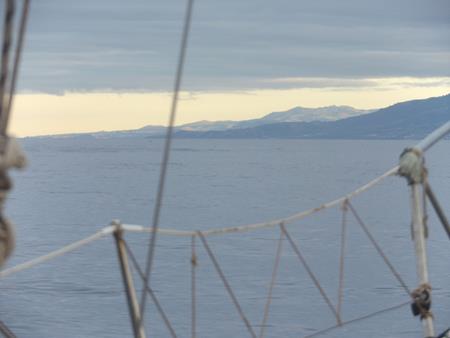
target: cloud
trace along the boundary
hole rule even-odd
[[[326,79],[334,83],[367,85],[366,78],[433,77],[450,77],[450,2],[446,0],[426,0],[368,1],[356,0],[328,1],[282,0],[275,2],[267,0],[228,1],[210,0],[196,0],[183,88],[187,90],[242,90],[276,88],[292,88],[295,82],[276,79],[307,78],[311,86]],[[33,2],[19,89],[46,92],[83,91],[96,91],[108,88],[117,91],[169,91],[172,87],[185,5],[185,1],[137,0],[125,3],[118,0],[77,0],[41,0]]]
[[[181,124],[203,120],[237,120],[257,118],[272,112],[287,110],[296,106],[311,107],[320,107],[332,105],[349,105],[362,109],[381,108],[398,102],[448,94],[450,78],[440,79],[389,78],[385,79],[368,79],[363,86],[358,83],[357,88],[336,85],[332,87],[319,87],[320,82],[303,88],[251,90],[245,91],[182,91],[180,95],[181,99],[178,105],[177,124]],[[172,96],[171,92],[66,92],[62,95],[54,95],[38,93],[17,95],[14,101],[11,130],[20,136],[110,130],[136,129],[148,125],[166,125]],[[423,86],[424,82],[430,85]]]
[[[443,88],[448,87],[450,92],[450,77],[441,77],[419,78],[408,77],[368,78],[331,78],[309,77],[301,77],[297,78],[289,77],[287,78],[282,78],[268,79],[267,82],[274,84],[280,84],[284,87],[290,85],[294,88],[312,88],[335,89],[350,89],[357,90],[378,89],[382,90],[408,88],[426,87],[430,88],[437,87]]]

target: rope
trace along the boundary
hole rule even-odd
[[[315,208],[304,211],[285,218],[271,221],[263,223],[259,223],[227,228],[206,230],[202,232],[205,236],[216,235],[227,233],[249,231],[255,229],[277,227],[280,223],[289,224],[304,218],[325,209],[331,208],[341,204],[346,200],[348,200],[366,191],[388,177],[396,174],[398,170],[398,166],[396,166],[364,185],[358,188],[352,192],[346,195]]]
[[[411,298],[414,303],[417,307],[423,318],[425,318],[430,315],[428,309],[424,308],[419,299],[416,298],[416,292],[411,292],[405,282],[389,260],[387,256],[383,251],[369,230],[366,224],[362,220],[350,202],[348,202],[348,205],[358,223],[362,228],[376,249],[379,255],[381,256],[385,263],[389,268],[392,273],[405,291]]]
[[[428,197],[441,223],[449,238],[450,240],[450,223],[447,218],[444,212],[429,183],[428,180],[424,184],[426,196]]]
[[[338,308],[337,312],[310,269],[300,252],[287,231],[283,223],[278,224],[282,231],[280,235],[285,235],[302,263],[313,280],[332,311],[338,320],[337,325],[314,334],[309,337],[324,333],[334,328],[365,319],[377,314],[397,308],[407,303],[348,321],[341,321],[340,314],[343,296],[344,257],[346,222],[346,206],[350,208],[353,214],[377,250],[405,290],[409,293],[407,286],[381,249],[351,204],[348,199],[368,189],[395,172],[394,168],[349,194],[336,200],[325,204],[318,208],[308,210],[285,219],[293,219],[297,217],[305,217],[322,209],[331,207],[336,205],[338,201],[342,201],[344,208],[342,222],[339,294]],[[122,230],[133,232],[151,232],[155,231],[162,234],[172,236],[190,236],[193,256],[191,260],[192,270],[191,290],[192,294],[192,322],[191,335],[195,338],[196,334],[196,320],[195,267],[193,263],[196,263],[195,244],[195,237],[199,236],[203,244],[234,304],[252,337],[257,337],[238,302],[219,265],[207,243],[205,233],[211,235],[252,230],[259,228],[251,225],[238,227],[208,230],[204,232],[182,231],[171,229],[156,229],[134,225],[122,225]],[[43,256],[31,260],[0,272],[0,278],[8,276],[73,251],[114,231],[115,226],[109,226],[86,238],[68,245]],[[260,332],[260,337],[264,336],[264,328],[267,321],[273,289],[281,253],[282,240],[280,239],[279,246],[275,260],[263,321]],[[146,292],[149,293],[173,337],[177,337],[168,319],[150,287],[146,284]],[[142,279],[144,280],[144,276],[128,246],[126,246],[132,260]]]
[[[257,338],[257,337],[249,321],[245,315],[238,301],[221,268],[218,262],[208,244],[205,237],[203,235],[199,230],[198,235],[202,242],[204,247],[216,270],[226,289],[240,316],[248,330],[252,338]]]
[[[61,248],[44,255],[15,266],[4,270],[0,272],[0,279],[11,275],[16,273],[33,267],[37,265],[56,258],[64,255],[68,253],[76,250],[86,245],[103,237],[112,233],[116,229],[112,225],[104,228],[90,236],[65,246]]]
[[[191,337],[194,338],[196,337],[196,324],[197,320],[196,305],[196,270],[198,262],[196,251],[196,237],[194,234],[191,238],[191,261],[190,259],[191,267]]]
[[[338,302],[337,307],[338,319],[339,317],[338,323],[341,324],[342,317],[341,316],[341,312],[343,300],[344,290],[345,255],[346,243],[347,218],[348,206],[347,208],[348,199],[342,204],[342,211],[341,234],[340,252],[339,269],[339,275],[338,298]]]
[[[157,231],[159,225],[160,213],[163,199],[167,170],[169,162],[173,131],[176,116],[178,99],[185,60],[186,53],[194,0],[188,0],[184,26],[183,31],[177,68],[173,94],[171,109],[166,137],[160,174],[156,199],[153,216],[152,229],[147,256],[145,272],[144,284],[149,286],[151,272],[152,268]],[[142,317],[143,318],[145,312],[146,298],[147,293],[143,290],[140,304]]]
[[[294,251],[310,277],[323,298],[330,309],[336,318],[337,321],[340,322],[340,320],[335,308],[326,293],[324,289],[321,285],[309,266],[305,259],[301,253],[298,247],[294,242],[283,224],[279,224],[281,229],[288,240],[291,246]]]
[[[430,310],[431,306],[431,291],[432,289],[430,284],[426,283],[423,283],[411,293],[411,297],[412,297],[414,301],[412,304],[411,309],[414,316],[420,315],[421,320],[425,319],[433,316]]]
[[[5,112],[1,117],[2,118],[0,124],[1,129],[0,131],[2,134],[6,134],[6,130],[8,126],[11,111],[13,102],[14,95],[16,88],[19,67],[23,46],[24,39],[27,25],[29,9],[30,5],[30,0],[24,0],[24,4],[23,4],[20,22],[19,33],[16,47],[15,52],[15,56],[13,68],[12,77],[10,88],[9,100],[6,107]]]
[[[125,240],[124,243],[133,264],[144,284],[140,305],[143,322],[147,294],[149,294],[169,331],[173,338],[177,337],[173,327],[150,286],[150,281],[157,236],[160,233],[177,236],[191,236],[191,336],[195,338],[196,334],[196,272],[197,260],[195,239],[199,236],[207,253],[220,277],[240,316],[253,338],[256,336],[221,268],[206,240],[205,236],[247,231],[263,228],[275,227],[279,225],[281,230],[266,303],[259,337],[263,337],[269,314],[273,291],[281,257],[283,240],[285,236],[320,293],[336,317],[339,324],[305,337],[313,337],[328,332],[332,329],[375,316],[407,305],[411,302],[404,303],[357,318],[343,322],[340,315],[343,298],[344,269],[347,219],[346,221],[347,204],[360,225],[378,252],[407,293],[411,296],[409,289],[393,266],[350,203],[350,199],[367,190],[385,178],[396,173],[399,167],[393,168],[381,176],[347,195],[313,209],[307,210],[283,219],[260,223],[241,226],[207,230],[203,232],[185,231],[180,231],[169,229],[159,229],[160,217],[170,156],[171,146],[183,71],[185,61],[194,0],[188,0],[173,93],[172,101],[167,131],[151,228],[143,230],[135,228],[128,231],[151,232],[146,262],[145,273],[141,269],[134,255]],[[333,207],[342,203],[344,208],[342,218],[341,241],[341,250],[339,268],[339,283],[337,312],[333,305],[307,263],[305,259],[287,231],[285,225],[304,218],[325,209]],[[12,37],[14,13],[14,0],[5,0],[4,40],[3,38],[0,83],[0,134],[6,134],[17,83],[18,71],[26,28],[29,9],[30,0],[24,0],[12,72],[11,80],[8,85],[9,59]],[[8,269],[0,271],[0,278],[5,277],[66,254],[105,236],[112,233],[116,228],[111,226],[105,228],[86,238],[65,246],[59,249]],[[15,338],[14,334],[0,320],[0,331],[9,338]],[[422,147],[426,150],[432,142]],[[6,92],[9,84],[9,93]]]
[[[196,231],[187,231],[172,229],[164,229],[159,227],[156,230],[157,233],[163,235],[179,237],[191,237],[196,235]],[[151,227],[144,226],[140,225],[124,224],[122,224],[122,228],[123,230],[128,232],[145,233],[150,233],[154,231]]]
[[[206,237],[216,235],[222,235],[232,233],[246,232],[264,228],[271,228],[278,227],[282,223],[286,225],[302,219],[326,209],[332,208],[345,202],[368,190],[388,177],[397,174],[398,166],[396,166],[364,185],[347,194],[329,202],[325,203],[318,207],[306,210],[284,218],[269,221],[261,223],[250,224],[238,226],[219,228],[213,228],[202,231],[202,234]],[[197,231],[187,231],[172,229],[163,229],[159,228],[155,229],[139,225],[123,224],[123,230],[133,232],[156,232],[159,234],[170,236],[189,237],[196,235]]]
[[[369,230],[367,226],[363,221],[350,202],[348,202],[348,206],[358,223],[364,231],[367,236],[373,245],[376,249],[378,253],[384,261],[387,266],[408,295],[411,296],[411,292],[403,279],[395,268],[389,260],[387,256],[383,251]]]
[[[152,289],[147,285],[143,283],[144,289],[151,297],[157,309],[172,337],[173,338],[177,338],[177,336],[170,321],[167,316]],[[125,247],[134,267],[138,273],[143,282],[144,280],[144,274],[137,261],[135,256],[129,247],[126,241],[123,240]]]
[[[266,324],[268,319],[269,311],[271,303],[273,291],[279,266],[282,250],[283,239],[284,235],[282,231],[280,231],[280,236],[278,242],[275,260],[274,262],[270,284],[266,303],[265,305],[263,319],[261,325],[260,331],[259,338],[263,338],[265,333]]]
[[[425,318],[429,315],[429,311],[425,308],[423,306],[420,302],[415,296],[415,292],[411,292],[405,282],[389,260],[387,256],[383,251],[369,230],[367,226],[362,220],[350,202],[348,202],[348,205],[358,223],[362,228],[376,249],[379,254],[382,258],[387,266],[405,291],[411,298],[414,303],[417,307],[423,317]]]
[[[355,318],[327,328],[316,332],[310,335],[305,336],[304,338],[310,338],[325,334],[335,329],[364,320],[377,316],[381,314],[395,310],[401,308],[410,304],[410,302],[408,301],[388,308],[371,313],[360,317]]]
[[[281,254],[282,236],[286,236],[292,247],[339,323],[331,327],[317,332],[304,338],[314,337],[340,327],[378,315],[411,304],[409,302],[398,305],[347,321],[341,321],[341,308],[343,300],[343,293],[346,229],[347,225],[346,215],[348,206],[356,219],[378,252],[401,285],[412,298],[422,314],[426,311],[410,292],[408,287],[382,250],[352,205],[349,200],[359,194],[369,189],[387,177],[396,173],[399,167],[395,167],[365,185],[342,197],[315,208],[304,211],[283,219],[268,222],[241,226],[207,230],[203,232],[183,231],[172,229],[160,229],[156,227],[149,228],[133,225],[123,225],[123,230],[134,232],[146,232],[159,233],[171,236],[191,236],[192,255],[191,262],[192,275],[191,284],[192,304],[191,333],[192,337],[196,338],[196,279],[195,270],[197,262],[195,251],[195,236],[199,236],[237,310],[253,338],[256,336],[214,255],[206,242],[205,236],[247,231],[279,225],[281,229],[279,243],[272,273],[271,281],[260,332],[260,338],[264,336],[265,328],[268,317],[273,290]],[[339,275],[339,290],[337,312],[325,292],[287,231],[284,223],[290,223],[328,208],[335,207],[339,203],[343,204],[342,226],[341,233],[341,249]],[[0,272],[0,278],[8,276],[73,251],[114,231],[115,227],[109,226],[86,238],[68,245],[43,256],[31,260]],[[145,277],[127,243],[125,244],[134,265],[144,282],[145,288],[144,293],[149,293],[172,336],[177,337],[172,326],[155,295],[146,282]],[[5,333],[5,327],[0,327],[0,331]],[[11,332],[8,337],[15,337]],[[0,322],[0,326],[5,325]]]
[[[7,338],[17,338],[15,334],[1,321],[0,322],[0,332]]]
[[[330,202],[324,204],[320,207],[304,211],[280,220],[270,221],[266,223],[252,224],[235,227],[228,227],[216,229],[211,229],[202,231],[202,235],[205,237],[213,235],[219,235],[238,232],[246,232],[262,228],[266,228],[278,226],[282,223],[286,225],[286,220],[289,222],[303,218],[324,209],[333,207],[339,203],[344,203],[353,197],[367,190],[389,176],[393,175],[396,171],[398,167],[394,167],[365,185],[344,196]],[[156,232],[163,235],[182,237],[190,237],[194,236],[198,233],[194,231],[185,231],[173,229],[163,229],[159,228],[155,229],[139,225],[123,224],[121,226],[124,231],[135,232]],[[13,269],[23,270],[35,265],[34,261],[43,259],[43,262],[47,260],[46,255],[29,261],[12,268],[4,270],[0,272],[0,278],[15,272]],[[100,231],[101,232],[111,227],[107,227]],[[108,233],[114,231],[110,229]],[[58,250],[65,250],[62,248]]]

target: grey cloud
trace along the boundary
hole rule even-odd
[[[316,1],[282,0],[278,1],[260,0],[236,1],[196,0],[183,88],[194,90],[243,90],[251,88],[292,88],[293,83],[269,81],[276,78],[297,77],[339,78],[359,80],[370,77],[410,76],[415,77],[450,77],[450,2],[446,0],[400,0],[396,1],[340,0]],[[113,0],[39,0],[32,3],[30,25],[19,85],[22,90],[57,92],[67,90],[171,90],[186,1],[142,0],[123,1]]]

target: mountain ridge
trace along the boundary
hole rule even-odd
[[[287,122],[268,124],[249,128],[220,131],[197,132],[177,131],[174,137],[183,138],[262,138],[337,139],[415,139],[424,137],[433,130],[450,119],[450,93],[444,96],[401,102],[370,113],[346,118],[334,121]]]
[[[323,139],[413,139],[422,138],[434,129],[450,119],[450,93],[443,96],[412,100],[394,104],[388,107],[376,110],[361,110],[348,106],[331,106],[315,108],[295,107],[285,111],[269,113],[261,118],[241,121],[199,121],[185,124],[174,128],[174,138],[193,138],[197,139],[218,138],[228,139],[233,138],[266,138]],[[150,125],[133,130],[105,131],[57,135],[35,136],[56,138],[79,137],[106,138],[117,137],[163,138],[167,127]],[[336,116],[347,116],[343,118],[336,118]],[[327,114],[334,116],[327,119]]]

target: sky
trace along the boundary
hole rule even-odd
[[[450,93],[450,0],[398,0],[394,1],[342,0],[307,1],[303,0],[227,0],[196,0],[179,105],[177,124],[203,120],[240,120],[260,117],[271,112],[286,110],[296,106],[317,107],[332,105],[349,105],[363,109],[381,108],[400,101],[444,95]],[[20,136],[141,128],[146,125],[163,125],[167,123],[186,0],[147,0],[32,0],[30,20],[13,112],[11,131]]]

